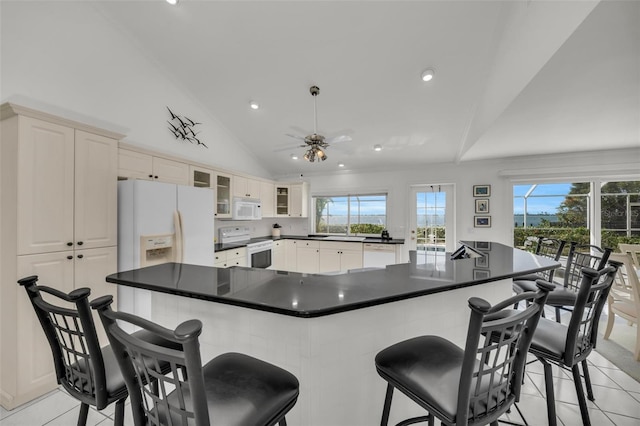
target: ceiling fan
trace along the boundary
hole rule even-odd
[[[351,136],[342,135],[326,139],[324,136],[317,133],[317,113],[316,98],[321,90],[316,86],[310,86],[310,92],[314,100],[314,130],[312,134],[305,136],[301,136],[290,134],[286,135],[296,139],[302,140],[305,144],[299,146],[301,147],[308,148],[303,157],[306,160],[310,162],[319,161],[325,161],[327,156],[324,150],[332,143],[341,142],[346,142],[351,140]]]

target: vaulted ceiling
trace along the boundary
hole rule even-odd
[[[255,1],[182,1],[173,7],[162,1],[95,2],[95,7],[183,89],[241,140],[274,176],[297,172],[332,173],[342,162],[347,170],[398,169],[424,166],[436,162],[461,162],[480,159],[634,147],[640,144],[640,2],[620,1]],[[286,134],[305,136],[314,130],[314,104],[308,88],[313,85],[321,87],[317,102],[318,133],[328,137],[347,134],[352,140],[327,147],[328,160],[319,164],[303,161],[300,142]],[[424,83],[419,76],[427,67],[436,70],[434,80]],[[251,100],[261,104],[257,111],[248,107]],[[384,147],[379,153],[371,149],[376,143]]]

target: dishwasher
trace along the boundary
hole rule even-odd
[[[396,248],[394,244],[386,244],[364,243],[363,252],[363,267],[366,268],[374,267],[383,268],[389,265],[397,263],[396,260]]]

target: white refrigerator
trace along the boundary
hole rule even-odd
[[[118,271],[130,270],[165,262],[175,262],[209,266],[214,265],[214,195],[212,189],[141,180],[127,180],[118,182]],[[149,318],[151,297],[150,292],[129,287],[119,286],[118,293],[118,309]]]

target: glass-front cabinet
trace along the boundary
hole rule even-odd
[[[276,195],[276,216],[289,216],[289,189],[290,191],[289,185],[275,185]]]
[[[232,185],[232,176],[218,173],[216,176],[216,217],[221,218],[231,218]]]

